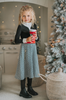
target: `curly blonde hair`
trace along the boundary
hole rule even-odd
[[[31,19],[32,25],[33,26],[35,22],[36,24],[36,18],[35,13],[32,7],[33,6],[27,5],[24,6],[22,6],[20,10],[19,17],[19,25],[23,23],[22,18],[22,13],[25,11],[31,11],[32,17],[32,21]]]

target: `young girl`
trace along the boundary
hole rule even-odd
[[[32,78],[36,77],[40,77],[38,76],[39,72],[38,58],[37,55],[36,45],[35,43],[31,44],[33,43],[28,43],[26,42],[31,42],[33,38],[33,36],[30,36],[30,29],[34,29],[37,30],[36,21],[35,13],[32,7],[28,5],[23,6],[20,10],[19,17],[19,23],[15,37],[15,43],[17,44],[21,43],[20,54],[19,58],[16,72],[15,77],[20,80],[21,80],[21,90],[19,95],[26,98],[31,98],[33,94],[33,96],[38,95],[38,93],[33,90],[32,85]],[[27,83],[28,81],[27,85],[27,89],[26,91],[25,84],[25,80],[27,77]],[[38,41],[38,36],[36,32],[35,41]],[[21,40],[20,38],[21,36]]]

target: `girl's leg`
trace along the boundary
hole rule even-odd
[[[23,80],[21,80],[21,91],[19,95],[20,96],[24,97],[25,98],[31,98],[32,96],[26,91],[25,84],[25,79]]]
[[[23,80],[21,80],[21,92],[25,87],[25,79]]]
[[[27,87],[28,85],[28,91],[30,94],[36,96],[34,95],[38,95],[38,93],[33,90],[32,85],[32,78],[27,78],[27,83],[28,81]]]

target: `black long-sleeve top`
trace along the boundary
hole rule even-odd
[[[16,44],[23,43],[23,38],[28,38],[30,35],[29,28],[25,26],[22,24],[20,25],[18,25],[18,26],[15,37],[15,42]],[[31,29],[36,29],[37,30],[37,25],[35,23],[33,28],[32,26]],[[38,31],[37,34],[38,40],[37,38],[36,43],[39,39],[38,35]],[[20,37],[21,37],[21,38],[20,39]]]

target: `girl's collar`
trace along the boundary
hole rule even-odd
[[[22,24],[30,29],[32,25],[31,21],[30,23],[23,22]]]

